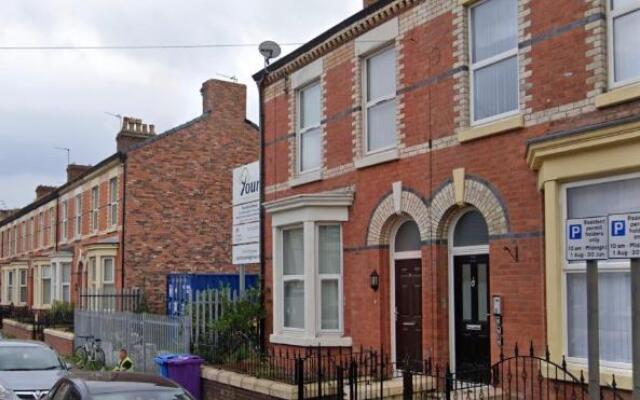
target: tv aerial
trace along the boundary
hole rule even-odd
[[[260,54],[264,57],[265,61],[265,67],[269,66],[271,59],[276,58],[281,55],[281,48],[276,42],[272,41],[264,41],[259,46],[259,50]]]

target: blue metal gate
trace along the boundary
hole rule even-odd
[[[167,314],[175,316],[180,315],[184,315],[185,307],[195,292],[211,289],[229,288],[236,291],[240,291],[240,278],[239,274],[169,274],[167,277]],[[245,274],[245,288],[249,288],[256,287],[258,283],[258,274]]]

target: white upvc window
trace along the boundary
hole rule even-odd
[[[102,289],[104,293],[112,294],[115,293],[115,257],[101,257],[102,269],[102,280],[101,278]]]
[[[68,209],[69,209],[67,200],[65,200],[62,205],[62,212],[61,210],[62,215],[61,228],[62,232],[61,233],[61,238],[66,241],[68,237]]]
[[[18,243],[17,236],[18,238],[17,231],[17,226],[14,226],[12,229],[12,254],[15,255],[16,255],[18,251],[17,246],[17,241]]]
[[[470,7],[469,11],[470,29],[471,91],[471,120],[472,124],[479,124],[488,122],[512,115],[519,111],[519,74],[518,51],[518,11],[517,0],[485,0]]]
[[[297,119],[297,147],[298,173],[302,174],[317,170],[322,166],[322,130],[321,126],[322,104],[322,93],[321,84],[318,80],[297,91],[298,106]]]
[[[39,247],[44,247],[45,231],[45,221],[44,212],[39,213],[39,231],[38,235]]]
[[[614,87],[626,85],[640,80],[640,40],[640,0],[608,0],[608,25],[610,86]]]
[[[21,237],[20,250],[21,252],[25,252],[27,248],[26,244],[27,244],[26,226],[26,222],[22,222],[20,225],[21,233]]]
[[[99,219],[99,186],[94,186],[91,190],[91,231],[95,233],[98,229]]]
[[[82,231],[82,194],[78,194],[75,198],[75,236],[78,237],[81,235]]]
[[[88,279],[88,287],[91,293],[96,293],[99,287],[99,279],[97,271],[97,257],[89,257]]]
[[[60,264],[61,266],[61,289],[62,295],[61,300],[66,303],[71,303],[71,266],[72,266],[71,262],[64,262]]]
[[[113,177],[109,182],[109,194],[110,198],[109,211],[109,222],[110,226],[115,226],[118,221],[118,178]]]
[[[28,250],[33,249],[34,240],[33,239],[34,234],[33,229],[33,218],[30,218],[27,223],[27,248]]]
[[[396,52],[395,47],[387,47],[365,58],[363,64],[364,128],[365,154],[369,154],[393,149],[397,146],[396,133],[396,109],[397,105],[396,96]]]
[[[318,282],[320,299],[317,312],[320,317],[318,330],[322,331],[339,332],[343,329],[341,325],[342,319],[342,242],[340,225],[332,224],[320,224],[317,229],[317,249],[316,253],[318,269]]]
[[[289,330],[304,330],[305,326],[305,282],[304,249],[304,231],[302,227],[282,229],[282,269],[283,291],[284,295],[283,300],[283,328]]]
[[[40,265],[40,305],[45,306],[51,305],[53,297],[53,280],[52,276],[51,265]]]
[[[19,276],[18,277],[19,281],[18,282],[19,286],[18,299],[19,304],[27,304],[27,285],[28,273],[27,269],[19,269],[18,272]]]
[[[599,277],[600,356],[603,367],[629,370],[631,366],[631,321],[630,260],[602,260],[598,262]],[[618,213],[637,212],[640,208],[640,175],[636,174],[571,183],[563,186],[562,195],[563,210],[565,219],[582,218]],[[587,356],[586,263],[564,261],[563,278],[565,313],[565,349],[570,362],[587,366]],[[563,235],[563,242],[566,246],[566,239]]]
[[[7,281],[5,297],[5,302],[6,304],[10,304],[14,302],[13,299],[13,292],[15,283],[14,278],[14,271],[10,270],[6,272],[6,279]]]
[[[50,208],[49,211],[49,245],[53,245],[55,238],[57,228],[56,219],[56,209],[54,208]]]

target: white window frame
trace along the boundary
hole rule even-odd
[[[607,30],[608,52],[609,83],[609,87],[613,89],[635,83],[640,82],[640,73],[635,78],[631,78],[617,82],[615,78],[615,50],[614,46],[615,42],[614,33],[614,20],[625,15],[635,12],[640,12],[640,1],[635,5],[628,6],[617,10],[612,9],[613,0],[606,0],[607,6]]]
[[[321,79],[318,78],[296,89],[296,171],[298,176],[310,174],[320,170],[323,168],[322,129],[322,107],[323,89]],[[302,93],[306,90],[318,84],[320,91],[320,120],[317,125],[308,126],[303,128],[301,125],[302,123]],[[305,170],[302,169],[302,140],[304,135],[316,129],[320,129],[321,146],[318,150],[320,154],[320,163],[317,167]]]
[[[75,237],[77,238],[81,236],[82,232],[82,194],[80,193],[75,196],[75,233]]]
[[[45,231],[45,222],[44,211],[42,211],[39,215],[39,225],[40,229],[38,235],[39,246],[37,247],[41,248],[44,247]]]
[[[279,233],[280,237],[280,251],[284,256],[284,233],[288,231],[301,229],[303,237],[303,275],[284,275],[284,263],[282,263],[280,273],[282,284],[282,290],[283,296],[280,311],[282,315],[282,329],[284,332],[297,333],[305,332],[309,318],[306,311],[307,307],[308,289],[309,286],[307,282],[307,267],[304,262],[304,252],[306,251],[304,231],[304,226],[300,224],[296,224],[282,228]],[[304,303],[303,328],[289,327],[286,326],[284,320],[285,311],[284,288],[286,282],[302,282],[304,291]]]
[[[53,264],[49,263],[50,264],[42,264],[38,267],[40,271],[38,283],[39,287],[39,306],[44,307],[50,307],[54,300],[55,296],[54,294],[55,290],[54,281]],[[50,296],[49,301],[45,303],[44,294],[44,288],[45,278],[43,273],[45,269],[49,269],[49,277],[45,280],[49,280],[50,288],[49,292]]]
[[[56,232],[57,231],[56,218],[56,209],[57,208],[53,207],[49,209],[49,225],[50,229],[49,234],[49,241],[48,243],[50,247],[54,244]]]
[[[14,303],[14,290],[16,281],[15,280],[15,272],[13,269],[9,269],[11,270],[6,271],[6,280],[7,278],[6,291],[5,297],[8,305]]]
[[[472,10],[492,0],[482,0],[468,7],[467,14],[467,19],[469,23],[468,36],[468,52],[470,68],[469,67],[470,85],[470,94],[469,92],[470,104],[471,126],[482,125],[509,117],[520,113],[520,70],[519,49],[518,42],[514,48],[479,62],[474,63],[473,54],[473,27]],[[475,72],[483,68],[505,60],[514,56],[516,59],[516,67],[518,72],[518,76],[516,90],[518,101],[517,107],[513,110],[482,119],[476,120],[475,115]],[[518,30],[518,22],[516,17],[517,32]]]
[[[62,219],[61,223],[62,227],[61,237],[64,242],[68,239],[68,200],[64,200],[62,204],[62,212],[61,210],[62,216],[61,220]]]
[[[71,286],[72,275],[73,273],[72,260],[70,259],[67,261],[62,261],[59,263],[60,273],[60,280],[59,278],[60,286],[60,300],[66,303],[64,296],[65,288],[68,288],[69,292],[69,299],[68,303],[71,303],[72,299]],[[69,280],[67,283],[65,280],[64,267],[69,266]]]
[[[91,187],[91,232],[94,233],[98,231],[99,227],[99,201],[100,193],[99,186],[98,185]]]
[[[398,63],[397,59],[398,55],[396,44],[394,43],[379,48],[372,52],[362,57],[361,68],[362,80],[361,84],[362,90],[362,112],[363,118],[362,123],[364,128],[363,142],[364,146],[362,155],[367,156],[387,152],[397,149],[398,145],[398,112],[397,91],[397,84],[398,74],[397,67]],[[370,59],[385,52],[394,50],[395,54],[396,65],[394,71],[394,78],[396,81],[396,92],[395,94],[368,101],[368,70],[367,66]],[[368,109],[392,101],[396,101],[394,117],[394,134],[395,144],[375,150],[369,150],[369,138],[368,115]]]
[[[22,305],[27,304],[28,300],[28,268],[17,268],[17,275],[18,279],[16,287],[18,287],[17,294],[17,304]],[[21,296],[23,287],[25,290],[25,297],[23,302]],[[23,283],[22,279],[23,274],[25,278]]]
[[[114,177],[109,180],[109,194],[110,198],[109,211],[109,225],[112,227],[116,226],[118,221],[118,203],[119,205],[118,196],[119,192],[118,187],[118,177]]]
[[[325,333],[342,334],[344,331],[343,320],[344,322],[343,274],[344,257],[343,246],[343,230],[340,223],[322,222],[315,225],[315,262],[317,266],[315,277],[317,298],[316,321],[316,328],[318,332]],[[320,253],[319,249],[320,229],[323,226],[337,226],[339,230],[339,246],[340,262],[338,274],[320,274],[319,261]],[[328,280],[331,281],[338,280],[338,291],[339,295],[338,304],[338,329],[322,329],[322,280]]]
[[[115,276],[116,274],[115,257],[111,256],[102,256],[100,259],[100,286],[103,290],[105,285],[113,285],[115,290]],[[111,266],[113,270],[112,273],[112,280],[105,280],[106,263],[107,259],[111,261]]]
[[[567,309],[568,304],[567,293],[567,275],[573,273],[586,273],[586,262],[569,262],[563,256],[562,267],[561,292],[562,294],[562,313],[563,335],[562,340],[564,349],[563,353],[567,355],[566,360],[571,364],[586,368],[588,363],[587,358],[571,357],[568,352],[569,348]],[[633,174],[616,175],[602,178],[582,180],[563,184],[560,191],[560,198],[563,222],[568,219],[567,195],[568,189],[572,188],[635,178],[640,178],[640,173],[631,173]],[[611,259],[598,261],[598,268],[599,274],[609,272],[630,272],[630,260]],[[601,367],[610,369],[619,370],[625,373],[630,372],[632,367],[630,363],[613,362],[605,360],[600,360]],[[566,254],[566,234],[563,229],[561,244],[562,242],[562,254]]]

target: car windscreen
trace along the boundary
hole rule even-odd
[[[96,394],[92,396],[92,399],[97,400],[192,400],[194,399],[183,390],[179,389],[173,389],[169,390],[139,391],[124,393],[100,394]]]
[[[55,352],[49,348],[41,347],[19,346],[2,346],[0,349],[0,371],[18,371],[45,370],[62,369],[63,367]]]

